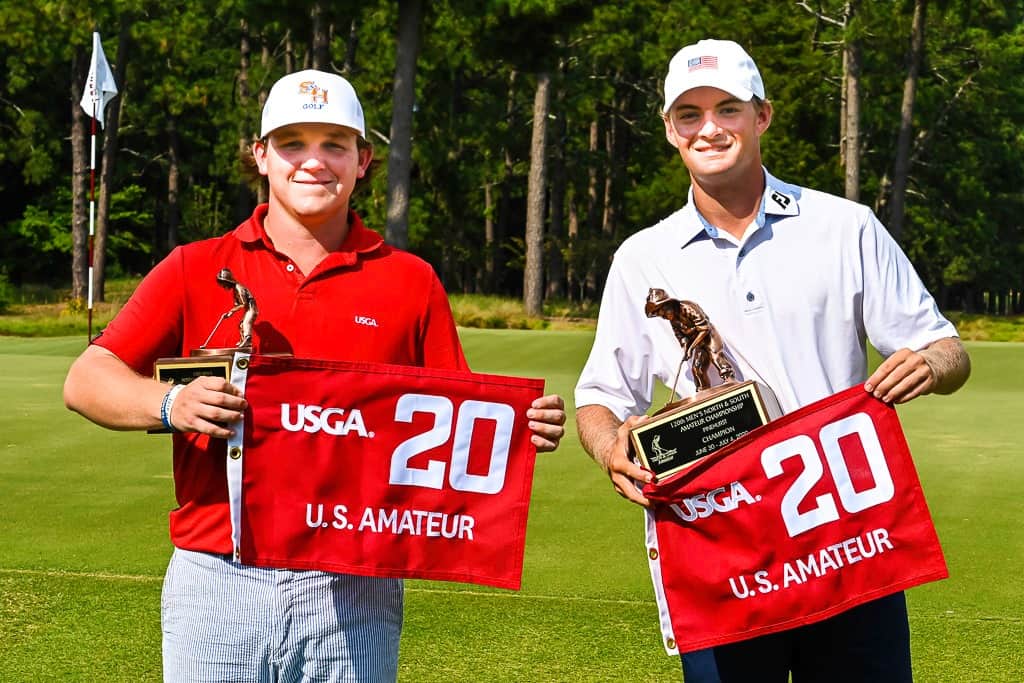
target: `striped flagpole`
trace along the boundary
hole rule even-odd
[[[91,126],[90,180],[89,228],[87,249],[88,267],[88,290],[87,298],[88,320],[87,344],[92,342],[93,313],[94,250],[95,218],[95,189],[96,145],[96,115],[97,103],[94,99]]]
[[[89,72],[80,103],[82,110],[91,117],[90,189],[89,212],[89,228],[87,248],[88,274],[88,291],[87,298],[88,320],[87,344],[92,342],[94,287],[94,240],[95,236],[96,138],[97,121],[102,126],[103,112],[108,101],[119,93],[102,47],[99,32],[93,30],[93,49]]]

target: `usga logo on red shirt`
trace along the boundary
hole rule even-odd
[[[683,499],[680,504],[673,504],[669,506],[677,516],[687,522],[693,522],[699,519],[706,518],[717,512],[729,512],[738,508],[741,503],[752,504],[761,500],[761,496],[753,497],[740,481],[735,481],[730,484],[728,494],[724,486]]]
[[[283,403],[281,407],[281,424],[283,429],[293,432],[304,431],[308,433],[317,433],[321,431],[333,436],[345,436],[354,431],[359,437],[372,438],[375,434],[366,430],[360,409],[350,409],[346,415],[345,409],[330,407],[325,408],[317,405],[298,404],[293,408],[291,404]]]

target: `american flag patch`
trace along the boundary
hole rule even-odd
[[[708,68],[717,69],[718,65],[718,60],[716,56],[702,56],[689,59],[688,62],[688,72],[692,72],[704,68]]]

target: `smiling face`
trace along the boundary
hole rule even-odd
[[[695,182],[704,186],[735,181],[761,173],[761,161],[759,138],[770,125],[772,110],[770,102],[742,101],[722,90],[706,86],[692,89],[679,96],[664,119],[667,139],[677,150]]]
[[[372,148],[365,146],[360,148],[358,134],[350,129],[332,124],[318,123],[305,123],[285,126],[272,131],[265,141],[256,142],[253,147],[253,153],[259,172],[268,178],[271,209],[284,211],[304,223],[325,221],[337,216],[344,217],[357,179],[365,175],[372,159]]]

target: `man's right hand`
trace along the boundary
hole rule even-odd
[[[604,464],[605,469],[608,474],[615,489],[622,497],[645,508],[649,508],[652,504],[642,494],[636,483],[645,484],[651,482],[654,478],[652,473],[640,467],[629,458],[630,442],[629,434],[632,428],[648,420],[647,416],[631,416],[617,428],[615,445],[608,459]]]

